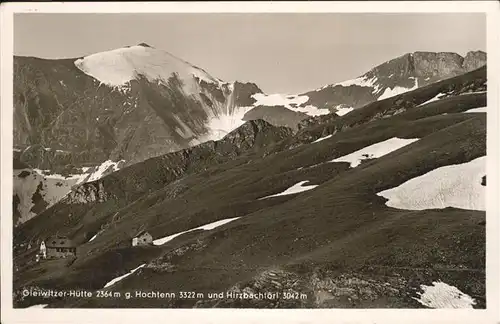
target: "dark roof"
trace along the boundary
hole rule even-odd
[[[75,247],[75,245],[69,238],[62,236],[50,236],[52,237],[48,237],[45,241],[45,244],[47,248],[54,247]]]
[[[148,231],[144,230],[141,231],[134,236],[134,238],[137,237],[141,236],[145,234],[151,235]]]

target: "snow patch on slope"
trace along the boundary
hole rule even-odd
[[[236,217],[234,218],[224,219],[197,227],[186,231],[181,232],[171,235],[160,238],[153,241],[154,246],[155,245],[162,245],[181,235],[192,231],[199,230],[210,230],[241,218],[242,217]]]
[[[311,105],[301,106],[308,102],[309,97],[305,95],[293,95],[273,94],[267,95],[262,93],[252,94],[252,98],[257,101],[253,104],[254,107],[259,106],[282,106],[292,111],[304,113],[310,116],[314,116],[325,115],[330,113],[329,109],[323,108],[319,108],[315,106]]]
[[[315,106],[311,105],[308,105],[304,107],[293,108],[293,107],[288,109],[290,109],[297,112],[301,112],[313,117],[315,116],[326,115],[330,113],[330,110],[325,108],[319,108]]]
[[[315,185],[303,186],[303,184],[310,182],[308,181],[300,181],[287,189],[284,191],[280,193],[260,198],[258,199],[260,200],[269,198],[274,197],[288,195],[294,194],[306,191],[311,190],[317,187],[317,185]]]
[[[466,111],[463,112],[466,113],[486,113],[487,111],[487,107],[479,107],[477,108],[470,109]]]
[[[331,133],[330,135],[328,135],[324,137],[322,137],[318,139],[311,143],[317,143],[327,139],[333,136]]]
[[[349,113],[355,109],[351,107],[340,107],[338,108],[337,108],[335,112],[338,116],[342,116]]]
[[[207,128],[209,129],[209,133],[194,140],[192,144],[200,143],[212,140],[216,141],[221,139],[229,133],[234,130],[241,126],[246,122],[243,118],[245,114],[254,107],[235,107],[232,112],[228,112],[228,108],[224,111],[220,112],[212,112],[206,124]]]
[[[421,176],[409,180],[397,187],[380,192],[376,194],[387,199],[386,205],[394,208],[410,210],[440,209],[450,207],[472,210],[486,211],[486,187],[481,184],[482,178],[486,173],[486,155],[466,163],[446,166],[435,169]]]
[[[114,162],[110,160],[107,160],[97,167],[98,168],[94,171],[92,173],[87,181],[88,182],[97,180],[104,176],[106,171],[109,173],[114,172],[119,170],[119,169],[118,165],[123,162],[126,162],[123,160],[121,160],[117,162]]]
[[[267,106],[283,106],[289,109],[293,110],[291,105],[295,105],[299,106],[305,103],[309,100],[309,96],[292,95],[274,94],[268,95],[261,93],[252,94],[252,98],[256,100],[256,103],[254,103],[254,106],[260,106],[258,105]]]
[[[408,88],[397,86],[393,88],[386,88],[384,92],[381,94],[377,100],[381,100],[399,95],[416,89],[418,88],[418,79],[414,78],[413,78],[415,82],[414,86],[412,88]]]
[[[476,304],[475,300],[455,287],[439,281],[432,283],[432,286],[421,285],[420,287],[423,291],[423,293],[416,293],[420,296],[417,298],[411,297],[426,307],[437,309],[448,308],[458,309],[456,308],[472,308]]]
[[[360,86],[363,87],[372,87],[374,88],[373,93],[379,92],[378,91],[378,87],[377,81],[378,81],[377,77],[368,78],[367,76],[362,76],[355,79],[349,80],[334,84],[330,87],[339,86],[348,87],[354,85]]]
[[[412,143],[419,139],[410,139],[392,138],[381,142],[371,145],[349,154],[335,159],[328,162],[349,162],[352,168],[357,167],[363,160],[367,159],[378,158],[394,151]]]
[[[46,179],[70,180],[76,180],[75,184],[78,184],[84,181],[88,175],[89,174],[70,174],[66,176],[59,174],[54,173],[52,174],[47,172],[51,172],[48,170],[43,170],[35,168],[31,170],[35,172]],[[25,169],[28,170],[30,169]]]
[[[380,87],[378,83],[378,78],[375,76],[368,78],[368,76],[364,75],[357,78],[333,84],[326,85],[320,88],[315,90],[315,91],[319,91],[323,90],[327,88],[332,88],[338,86],[346,87],[353,86],[367,87],[371,87],[373,88],[372,93],[375,93],[374,94],[378,92]]]
[[[47,308],[45,307],[49,305],[47,304],[36,304],[38,305],[33,305],[26,308]]]
[[[88,242],[90,242],[94,240],[98,235],[99,234],[95,234],[92,238],[90,238]]]
[[[175,73],[184,82],[184,90],[190,93],[195,93],[197,86],[197,79],[202,80],[208,83],[214,83],[219,84],[219,82],[202,70],[197,68],[186,62],[164,51],[149,47],[139,46],[131,46],[93,54],[77,60],[74,63],[76,67],[86,74],[96,79],[100,82],[112,87],[122,88],[129,82],[141,76],[147,78],[150,82],[167,83],[169,79]]]
[[[438,94],[434,97],[428,100],[423,103],[418,105],[417,107],[425,105],[431,102],[432,102],[442,99],[443,96],[447,94],[444,93],[440,93]]]
[[[143,264],[137,267],[138,268],[133,269],[128,273],[124,275],[117,277],[105,284],[104,288],[110,287],[111,286],[127,277],[131,275],[138,270],[146,265],[147,264]]]

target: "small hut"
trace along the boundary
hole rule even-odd
[[[132,246],[141,246],[148,245],[152,244],[153,239],[151,234],[146,231],[141,231],[135,235],[132,240]]]

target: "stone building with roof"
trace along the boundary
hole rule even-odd
[[[146,231],[141,231],[135,235],[132,240],[132,246],[139,246],[148,245],[152,244],[153,239],[151,234]]]
[[[41,242],[40,249],[40,254],[42,258],[50,259],[53,258],[59,258],[76,257],[76,245],[68,238],[64,236],[52,236]]]

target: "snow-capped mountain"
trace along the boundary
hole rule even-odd
[[[79,59],[49,60],[27,57],[15,57],[15,87],[14,146],[21,150],[39,144],[52,150],[54,154],[47,154],[41,150],[36,153],[37,157],[26,162],[23,154],[21,159],[34,167],[43,169],[66,164],[99,163],[108,160],[116,161],[124,160],[127,165],[192,145],[201,141],[218,139],[242,124],[241,118],[255,100],[249,96],[261,92],[256,85],[248,83],[225,83],[202,70],[164,51],[142,44],[94,54]]]
[[[136,46],[127,47],[94,54],[78,59],[74,62],[75,66],[86,74],[94,78],[100,82],[109,86],[123,89],[127,89],[131,81],[141,76],[145,77],[149,82],[167,83],[172,76],[176,74],[182,84],[182,90],[189,94],[197,94],[199,90],[199,81],[219,85],[223,82],[214,78],[204,71],[174,56],[167,52],[155,49],[146,44],[140,44]]]

